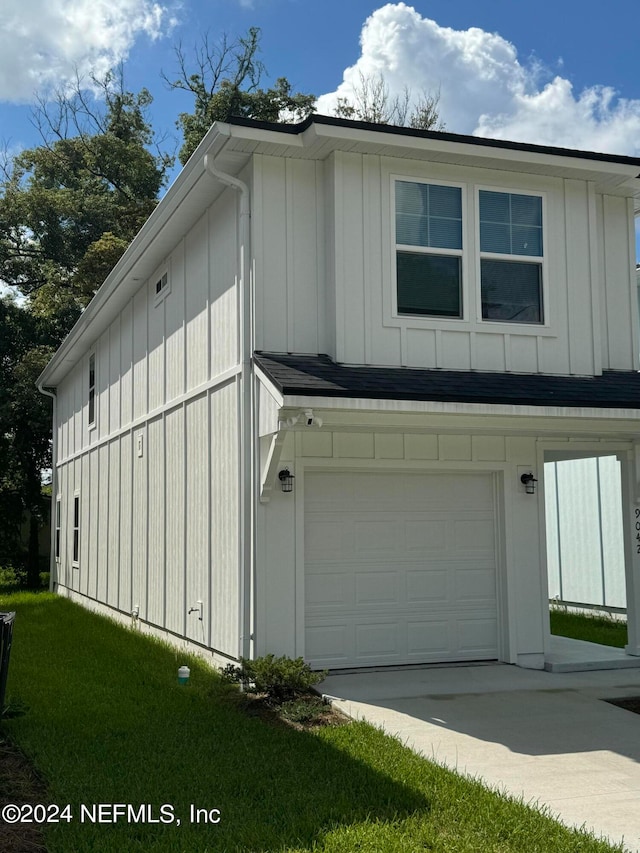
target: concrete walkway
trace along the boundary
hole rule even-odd
[[[640,716],[602,700],[640,695],[640,669],[569,672],[534,671],[503,664],[482,665],[415,668],[331,675],[319,686],[322,693],[332,698],[336,706],[351,717],[365,719],[389,732],[420,753],[459,771],[484,780],[487,784],[533,803],[544,803],[564,824],[587,828],[614,841],[623,841],[630,851],[640,851]]]

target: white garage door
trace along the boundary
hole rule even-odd
[[[326,472],[305,475],[305,657],[313,666],[334,668],[497,658],[496,544],[493,478],[490,474],[442,474]]]

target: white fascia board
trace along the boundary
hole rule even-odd
[[[400,156],[406,156],[409,152],[418,159],[428,158],[430,154],[454,154],[471,162],[492,158],[519,168],[526,173],[528,165],[534,167],[538,175],[551,168],[565,172],[567,177],[589,174],[591,180],[597,173],[604,182],[611,184],[628,184],[632,195],[632,189],[640,186],[638,165],[598,159],[596,151],[594,157],[589,157],[589,152],[581,152],[586,156],[573,156],[569,154],[527,150],[525,142],[521,148],[502,147],[499,140],[490,140],[478,136],[478,143],[452,139],[423,137],[330,124],[312,121],[306,129],[299,133],[288,133],[264,128],[230,124],[224,125],[224,133],[234,139],[277,146],[287,149],[311,149],[309,156],[313,157],[312,149],[320,142],[324,142],[321,157],[326,158],[326,146],[338,150],[360,146],[370,147],[372,151],[396,148]]]
[[[258,380],[268,391],[281,409],[284,405],[284,398],[281,391],[277,387],[270,378],[258,365],[254,363],[255,375]]]
[[[497,417],[552,419],[579,419],[625,421],[630,422],[640,438],[640,410],[630,409],[571,407],[551,406],[547,407],[505,404],[493,404],[458,402],[419,401],[311,396],[296,395],[283,397],[283,408],[288,409],[312,408],[318,410],[339,412],[399,414],[434,414]],[[330,415],[326,416],[324,423],[329,427]]]
[[[536,173],[552,166],[566,172],[568,178],[577,172],[600,173],[603,181],[618,176],[621,184],[638,179],[638,165],[606,161],[595,158],[566,155],[561,153],[530,151],[525,148],[514,149],[491,144],[492,140],[477,137],[483,141],[478,144],[447,139],[421,137],[355,128],[332,125],[314,124],[305,131],[309,142],[321,139],[334,139],[338,143],[368,143],[378,148],[396,147],[401,152],[413,151],[419,159],[430,153],[445,154],[452,152],[471,161],[493,157],[520,166],[525,173],[527,165],[536,166]],[[336,148],[343,147],[337,143]]]

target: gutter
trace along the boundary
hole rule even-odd
[[[41,378],[36,383],[36,387],[40,393],[51,398],[53,402],[52,422],[53,426],[52,431],[52,460],[51,464],[52,476],[51,482],[52,496],[50,512],[50,574],[49,591],[54,592],[54,586],[57,582],[57,566],[55,549],[56,533],[56,517],[55,517],[57,502],[57,469],[56,465],[57,457],[57,395],[54,389],[49,389],[42,385]]]
[[[251,658],[254,646],[253,615],[255,596],[255,533],[256,504],[254,487],[257,455],[257,440],[253,426],[255,407],[253,375],[253,286],[251,270],[251,204],[249,187],[244,181],[221,170],[215,163],[231,137],[232,128],[227,124],[218,124],[218,133],[226,138],[214,157],[207,152],[204,156],[204,168],[211,176],[240,193],[240,208],[238,220],[239,256],[239,343],[241,368],[240,375],[241,394],[240,407],[240,514],[239,535],[240,587],[239,617],[240,625],[238,657]]]

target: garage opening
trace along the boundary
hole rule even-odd
[[[336,668],[498,659],[497,552],[495,481],[491,473],[442,473],[329,471],[308,473],[305,478],[305,657],[314,667]]]

